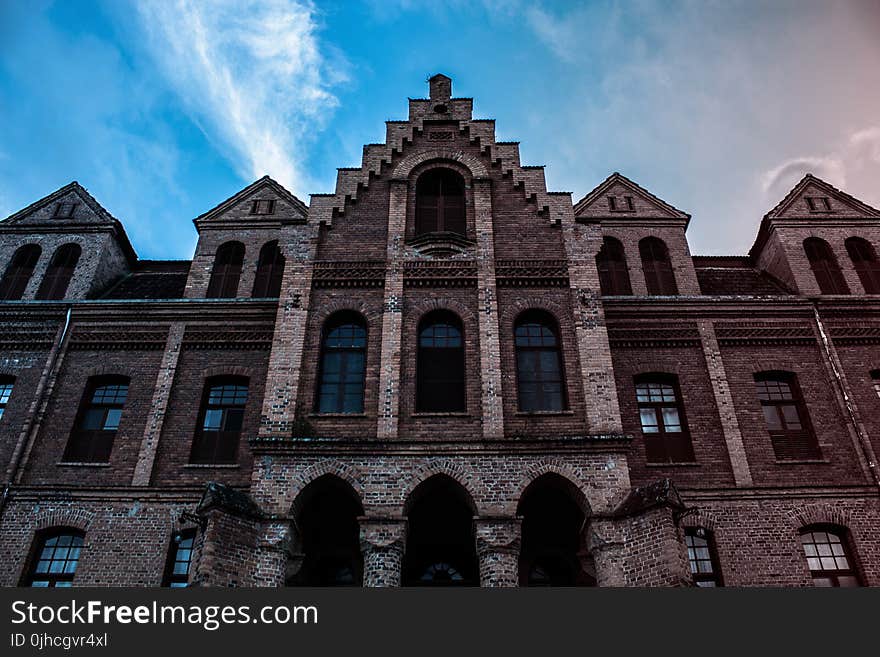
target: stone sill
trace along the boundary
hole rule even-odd
[[[112,465],[108,462],[65,462],[57,462],[55,466],[62,467],[97,467],[99,468],[104,467],[108,468]]]
[[[527,412],[517,411],[514,415],[518,417],[541,417],[564,416],[574,416],[575,412],[572,410],[564,410],[562,411],[533,411]]]
[[[365,413],[310,413],[307,417],[320,419],[323,418],[335,419],[342,418],[348,419],[359,418],[366,418],[369,416]]]
[[[776,460],[773,462],[777,465],[797,465],[820,464],[828,464],[831,462],[827,459],[803,459],[801,460]]]
[[[183,466],[186,469],[236,469],[240,468],[240,464],[235,463],[223,464],[212,464],[208,463],[204,464],[196,463],[190,463]]]
[[[469,413],[463,412],[419,412],[410,414],[410,417],[415,418],[442,418],[446,417],[457,418],[469,418],[473,417]]]
[[[701,463],[694,461],[692,462],[675,462],[653,463],[645,463],[645,467],[652,468],[675,467],[701,467]]]

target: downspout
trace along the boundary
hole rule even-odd
[[[9,467],[7,471],[7,478],[0,503],[0,519],[1,519],[9,498],[11,497],[11,489],[15,482],[17,472],[26,449],[26,444],[29,440],[35,416],[39,414],[39,410],[45,402],[44,397],[48,381],[54,371],[60,349],[67,336],[71,320],[72,306],[68,305],[62,330],[55,341],[50,352],[49,361],[38,383],[35,395],[34,413],[29,414],[22,429],[21,435],[23,439],[18,442]]]
[[[870,452],[865,446],[870,444],[869,439],[862,429],[855,410],[854,404],[843,382],[843,376],[837,364],[837,360],[818,310],[817,304],[813,301],[812,306],[814,317],[824,351],[829,363],[838,388],[841,393],[847,413],[859,439],[858,444],[863,457],[868,466],[875,484],[880,488],[880,474],[875,463],[870,457]]]

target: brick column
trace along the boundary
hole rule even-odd
[[[521,518],[475,518],[475,539],[480,571],[480,583],[482,587],[517,587],[519,580],[519,561],[521,542]]]
[[[377,434],[377,439],[395,439],[398,434],[401,345],[402,331],[403,275],[403,255],[407,192],[407,181],[403,179],[390,180],[390,189],[383,313],[379,389],[379,400]]]
[[[285,586],[287,579],[298,571],[302,564],[302,555],[296,555],[292,553],[291,527],[289,522],[273,520],[264,524],[262,530],[262,534],[255,557],[253,580],[255,586],[276,587],[281,587]]]
[[[736,487],[751,487],[753,482],[740,428],[722,357],[712,322],[708,320],[701,320],[696,322],[701,339],[701,343],[722,427],[724,438],[731,464]]]
[[[185,329],[185,322],[176,322],[171,325],[153,393],[149,415],[144,432],[132,482],[132,486],[149,486],[169,400],[175,376]]]
[[[595,255],[601,246],[602,238],[599,223],[583,224],[576,221],[570,211],[562,220],[562,229],[569,265],[569,275],[581,378],[586,406],[586,432],[597,434],[603,433],[614,434],[623,433],[608,336],[600,294],[598,271],[595,262]]]
[[[473,183],[473,193],[475,210],[477,241],[478,316],[480,343],[481,390],[483,433],[484,438],[504,438],[504,422],[502,398],[500,339],[496,284],[493,224],[490,179],[474,178]]]
[[[286,227],[279,242],[286,259],[285,268],[278,306],[272,347],[267,375],[259,433],[261,437],[290,437],[298,407],[298,394],[309,306],[314,259],[318,241],[318,227],[311,225],[295,225]]]
[[[384,518],[362,517],[358,519],[360,524],[360,542],[363,559],[363,587],[397,587],[401,585],[403,559],[406,541],[406,518]]]

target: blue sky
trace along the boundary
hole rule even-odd
[[[440,71],[452,76],[455,96],[474,96],[476,116],[497,119],[498,139],[520,141],[524,164],[546,164],[549,189],[572,191],[576,200],[617,170],[694,216],[688,234],[694,253],[745,253],[761,216],[808,170],[876,206],[880,205],[880,7],[876,0],[823,2],[551,2],[512,0],[231,1],[159,0],[153,2],[0,0],[0,216],[6,216],[75,178],[123,222],[141,258],[190,258],[197,238],[190,220],[267,172],[308,203],[308,193],[333,191],[336,167],[359,165],[363,143],[384,140],[384,120],[406,118],[406,98],[425,96],[427,76]]]

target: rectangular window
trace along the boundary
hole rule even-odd
[[[274,198],[269,200],[253,200],[250,214],[255,215],[270,215],[274,213],[275,206],[275,202]]]
[[[610,212],[632,212],[635,210],[632,196],[624,196],[619,198],[615,196],[607,196],[609,208]]]
[[[761,405],[765,421],[777,460],[814,460],[821,457],[818,445],[809,423],[801,394],[793,376],[782,373],[767,375],[756,375],[756,393]]]
[[[831,212],[831,207],[829,197],[804,197],[810,211],[811,212]]]
[[[75,428],[71,435],[65,451],[64,460],[70,462],[108,462],[116,433],[119,428],[128,391],[128,379],[123,377],[113,378],[101,377],[90,380],[81,404]]]
[[[697,587],[717,587],[722,586],[720,571],[714,543],[714,538],[709,531],[701,527],[686,528],[685,535],[689,563],[694,582]]]
[[[641,428],[645,442],[646,458],[649,463],[668,463],[691,462],[695,459],[688,430],[684,418],[684,412],[676,380],[668,376],[662,377],[638,377],[636,384],[636,397]]]
[[[206,386],[200,414],[200,424],[193,442],[190,463],[234,463],[237,456],[237,449],[243,425],[245,407],[248,396],[247,381],[239,376],[228,380],[215,380]]]
[[[171,542],[164,581],[164,586],[172,588],[183,588],[188,586],[189,570],[194,546],[195,534],[195,529],[188,529],[174,534]]]
[[[71,202],[65,202],[56,204],[54,216],[56,218],[72,218],[78,204]]]

